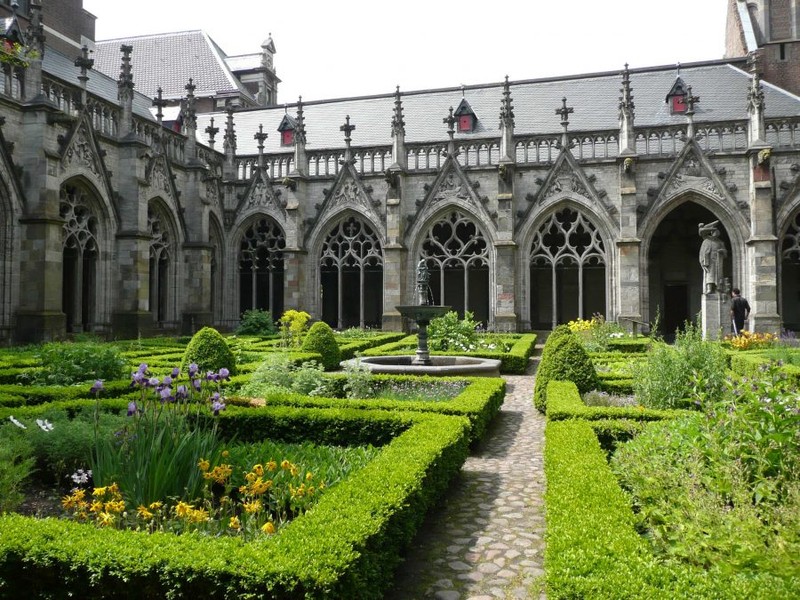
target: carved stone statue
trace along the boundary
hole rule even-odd
[[[416,274],[416,289],[419,305],[429,305],[429,287],[430,275],[425,258],[420,260],[417,265]]]
[[[720,232],[718,228],[719,221],[715,221],[708,224],[699,223],[698,228],[699,234],[703,240],[700,247],[699,260],[704,273],[703,282],[703,287],[704,293],[714,293],[722,281],[724,261],[728,253],[724,243],[720,238]]]

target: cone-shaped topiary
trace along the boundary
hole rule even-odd
[[[204,327],[193,336],[186,348],[181,367],[185,371],[191,363],[196,363],[201,373],[208,371],[218,371],[222,368],[227,368],[232,376],[236,373],[236,361],[233,353],[222,336],[216,329],[209,327]]]
[[[322,363],[326,371],[335,370],[339,368],[339,364],[341,360],[341,353],[335,338],[333,331],[327,323],[319,321],[311,326],[302,344],[301,350],[305,352],[315,352],[321,354],[322,358]]]
[[[548,338],[543,350],[542,357],[536,375],[534,395],[534,406],[541,412],[546,412],[546,389],[549,382],[553,380],[574,382],[581,394],[596,388],[599,382],[594,366],[578,337],[567,329],[566,333],[558,328]]]

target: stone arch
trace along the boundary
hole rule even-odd
[[[177,328],[179,291],[178,287],[180,263],[179,259],[181,242],[176,225],[169,207],[159,196],[148,201],[147,228],[150,237],[149,248],[149,304],[155,325],[159,328],[170,329]]]
[[[353,327],[381,327],[383,314],[384,246],[381,231],[369,218],[357,211],[346,209],[335,214],[318,229],[319,233],[313,246],[313,255],[316,259],[319,311],[322,320],[338,330]]]
[[[11,175],[4,160],[0,156],[0,340],[9,340],[12,334],[12,319],[19,302],[19,251],[20,237],[15,226],[18,218],[23,214],[21,201]]]
[[[796,202],[793,207],[793,212],[789,213],[779,222],[778,255],[779,312],[782,319],[782,325],[785,329],[796,332],[800,330],[800,202]]]
[[[613,289],[614,257],[611,232],[608,223],[592,209],[577,200],[565,196],[548,204],[530,224],[523,236],[525,251],[520,253],[525,281],[526,300],[522,305],[523,314],[534,329],[550,329],[561,323],[580,318],[587,319],[597,313],[611,320],[614,313]]]
[[[492,238],[477,216],[460,205],[451,204],[429,217],[418,230],[415,246],[416,250],[409,258],[408,272],[413,276],[416,264],[424,258],[430,274],[430,291],[432,304],[448,305],[461,315],[466,311],[472,312],[475,319],[490,327],[493,323],[494,307],[491,293],[495,260],[495,250]],[[407,288],[413,290],[414,286],[412,281]]]
[[[749,236],[749,228],[745,218],[728,204],[696,190],[686,190],[661,203],[644,218],[640,231],[642,243],[640,257],[642,316],[645,321],[653,321],[658,314],[665,333],[669,336],[687,320],[692,321],[700,311],[703,288],[703,275],[699,260],[700,239],[698,224],[720,221],[720,232],[729,254],[723,266],[723,275],[731,280],[731,285],[741,287],[746,295],[745,285],[747,278],[746,241]]]
[[[210,288],[209,292],[210,300],[210,308],[212,316],[212,323],[219,324],[224,319],[223,310],[224,287],[222,274],[223,274],[225,262],[224,235],[222,226],[213,213],[209,216],[208,231],[208,237],[210,248],[209,266]]]
[[[243,222],[234,238],[236,245],[235,252],[238,278],[235,288],[236,296],[235,303],[240,315],[246,310],[255,309],[268,310],[276,321],[284,312],[284,279],[285,275],[284,252],[286,245],[285,231],[274,217],[264,213],[260,213],[252,216]]]
[[[111,243],[115,228],[103,198],[94,185],[81,175],[64,181],[59,187],[59,215],[63,219],[62,234],[62,310],[66,316],[66,332],[71,333],[90,331],[104,332],[109,326],[112,295],[110,291],[113,286],[110,273],[112,252]]]

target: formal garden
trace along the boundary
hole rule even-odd
[[[190,338],[158,337],[108,342],[90,338],[0,350],[0,597],[35,597],[382,598],[426,515],[438,507],[470,452],[482,440],[503,402],[506,381],[495,377],[435,377],[376,375],[356,363],[343,369],[339,362],[362,356],[414,353],[415,335],[357,329],[336,332],[300,311],[287,311],[276,323],[267,312],[251,311],[232,335],[205,328]],[[544,589],[549,598],[800,598],[800,411],[796,389],[800,378],[800,351],[792,340],[754,334],[708,343],[691,324],[670,345],[655,337],[632,336],[598,317],[559,326],[546,338],[531,403],[545,416],[546,536]],[[481,332],[468,312],[462,319],[450,312],[428,327],[430,352],[498,358],[504,375],[526,373],[538,336]]]

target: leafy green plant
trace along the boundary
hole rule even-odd
[[[713,397],[720,397],[725,388],[725,379],[728,362],[725,351],[718,343],[704,340],[698,328],[687,323],[685,331],[677,333],[674,345],[669,345],[663,342],[654,343],[646,358],[634,372],[634,390],[640,403],[648,408],[685,408],[691,406],[690,398],[693,388],[693,378],[699,377],[703,379],[707,394]]]
[[[223,337],[216,329],[209,327],[203,327],[193,336],[184,353],[181,369],[186,370],[190,364],[196,364],[200,371],[218,371],[225,368],[230,374],[235,375],[237,371],[235,356]]]
[[[787,576],[796,575],[800,536],[797,528],[800,518],[800,441],[797,434],[800,423],[800,407],[796,393],[788,388],[777,368],[768,366],[758,380],[744,381],[730,389],[722,398],[703,393],[698,396],[703,412],[649,427],[635,439],[620,447],[612,460],[612,466],[624,487],[630,490],[637,516],[637,524],[659,554],[705,568],[718,564],[727,570],[762,569]],[[705,390],[703,380],[697,380],[697,390]]]
[[[297,348],[301,345],[308,326],[307,324],[311,317],[307,312],[290,309],[284,312],[279,320],[281,337],[285,348]]]
[[[347,398],[367,398],[371,396],[372,388],[372,371],[360,361],[360,357],[356,357],[356,359],[346,364],[345,369],[345,373],[346,381],[344,387]]]
[[[265,396],[272,392],[279,391],[288,391],[313,396],[320,396],[327,395],[329,391],[329,382],[324,373],[324,368],[316,361],[306,361],[297,367],[286,353],[270,353],[265,355],[263,360],[252,374],[248,382],[243,385],[239,392],[243,396],[256,398]]]
[[[442,316],[432,319],[428,327],[428,343],[431,350],[442,351],[458,351],[467,352],[476,348],[478,341],[477,327],[479,323],[474,320],[472,311],[465,311],[463,319],[459,319],[457,312],[451,311]]]
[[[26,482],[33,470],[35,462],[32,446],[23,431],[11,424],[0,425],[0,514],[17,509],[24,499],[23,489]]]
[[[272,315],[269,311],[258,309],[251,309],[244,312],[241,317],[239,325],[235,332],[240,335],[253,335],[268,336],[276,334],[278,330],[275,325]]]
[[[227,369],[201,376],[196,364],[189,365],[187,384],[178,384],[179,372],[177,368],[162,379],[152,377],[145,363],[132,375],[132,384],[141,390],[140,400],[130,402],[128,408],[129,424],[115,436],[104,436],[96,432],[92,468],[95,484],[106,487],[117,484],[128,502],[136,506],[146,505],[172,497],[190,500],[198,496],[203,483],[203,475],[196,470],[200,458],[215,460],[221,455],[222,447],[217,431],[216,421],[209,422],[207,415],[209,411],[217,414],[226,407],[219,390],[220,384],[230,376]]]
[[[302,351],[319,353],[322,357],[322,363],[326,371],[337,370],[341,361],[341,352],[333,332],[329,325],[321,320],[312,325],[307,334],[301,346]]]
[[[42,368],[29,379],[31,383],[47,385],[67,385],[99,379],[110,380],[123,378],[126,374],[127,362],[121,357],[119,349],[114,345],[96,342],[52,342],[42,346],[39,352]]]

